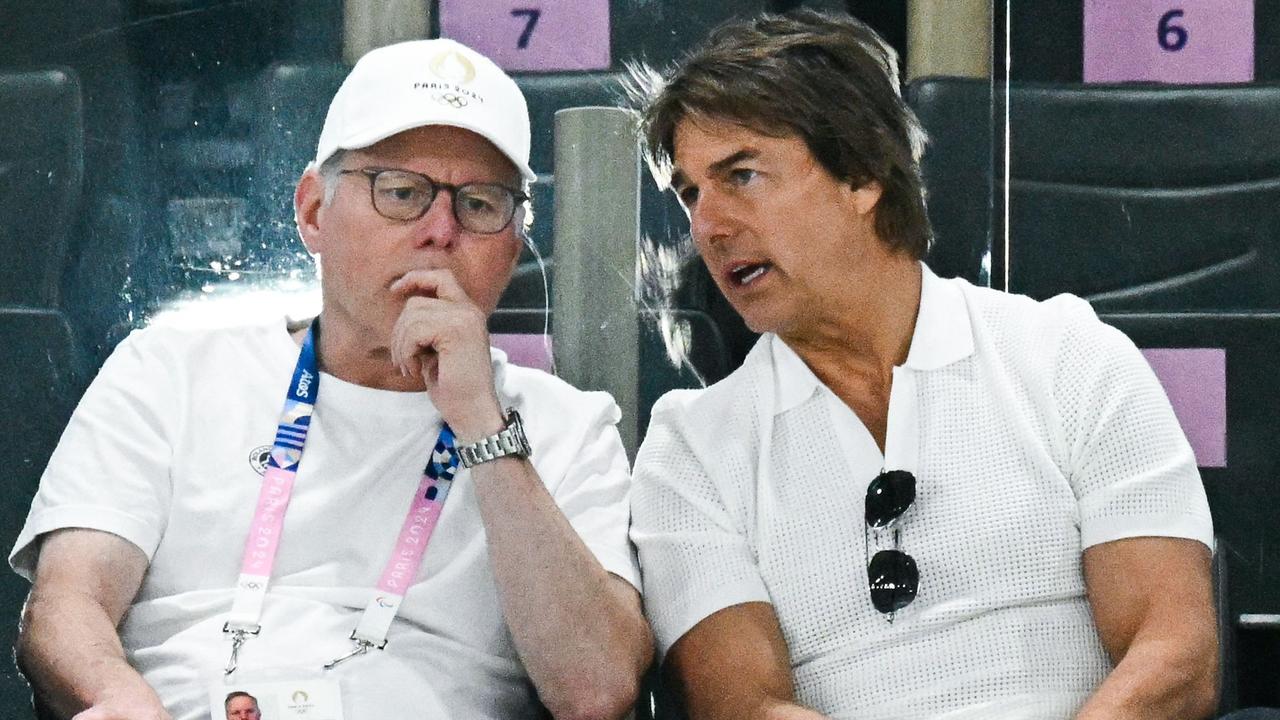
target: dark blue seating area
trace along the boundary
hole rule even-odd
[[[82,356],[60,301],[60,280],[70,235],[80,213],[84,170],[82,90],[76,75],[64,69],[25,72],[0,72],[0,256],[7,258],[0,266],[0,417],[4,442],[0,444],[0,465],[6,500],[0,507],[0,536],[10,541],[20,529],[41,474],[84,383],[86,375]],[[27,582],[10,573],[0,574],[0,645],[7,653],[16,638],[18,612],[27,593]],[[0,664],[0,716],[20,718],[31,714],[31,691],[11,662]]]
[[[0,227],[0,244],[7,261],[0,266],[0,303],[44,307],[55,307],[60,295],[61,260],[65,255],[69,232],[79,213],[84,170],[83,113],[79,80],[70,71],[57,69],[0,74],[0,115],[5,121],[0,127],[0,200],[5,218]]]
[[[933,139],[924,166],[938,246],[934,251],[944,273],[975,277],[984,251],[999,255],[1008,247],[1009,289],[1042,298],[1071,291],[1108,310],[1194,310],[1276,308],[1280,297],[1273,281],[1280,266],[1275,238],[1280,227],[1280,146],[1271,140],[1271,130],[1280,119],[1280,85],[1173,87],[1133,86],[1015,85],[1006,100],[1010,117],[1008,197],[1009,236],[1002,237],[1003,218],[988,218],[988,206],[1001,207],[1004,177],[993,173],[993,145],[981,130],[991,113],[992,87],[987,81],[927,77],[912,84],[908,95]]]

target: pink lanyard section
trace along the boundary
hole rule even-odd
[[[299,468],[319,388],[319,375],[315,351],[318,324],[314,322],[304,341],[282,413],[247,538],[231,611],[222,631],[232,637],[231,657],[223,673],[229,675],[236,669],[239,651],[249,637],[259,634],[263,606],[283,530],[284,518]],[[324,666],[328,669],[373,647],[385,648],[387,634],[407,590],[416,575],[441,514],[458,465],[453,432],[444,424],[402,527],[393,552],[382,573],[374,596],[369,602],[350,638],[356,642],[355,651]]]

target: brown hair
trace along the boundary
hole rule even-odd
[[[661,186],[669,183],[674,150],[674,131],[679,122],[692,114],[728,120],[773,137],[795,134],[803,140],[817,161],[835,177],[859,187],[874,180],[884,189],[876,210],[876,232],[890,247],[920,259],[926,254],[932,237],[919,165],[926,135],[900,93],[896,54],[873,30],[854,18],[802,10],[782,15],[767,14],[721,25],[666,78],[648,69],[632,68],[633,88],[650,167]]]

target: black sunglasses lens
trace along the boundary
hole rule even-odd
[[[892,470],[880,474],[868,486],[865,504],[866,523],[873,527],[883,527],[902,515],[915,499],[915,478],[911,472],[903,470]]]
[[[896,550],[881,550],[873,556],[868,566],[871,599],[876,609],[882,613],[891,613],[902,609],[914,600],[918,589],[919,577],[917,565],[911,556]]]

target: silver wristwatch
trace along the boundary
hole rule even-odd
[[[458,446],[457,450],[463,467],[470,468],[480,463],[511,455],[531,457],[532,451],[525,434],[520,416],[514,408],[507,408],[506,427],[501,431],[474,443]]]

